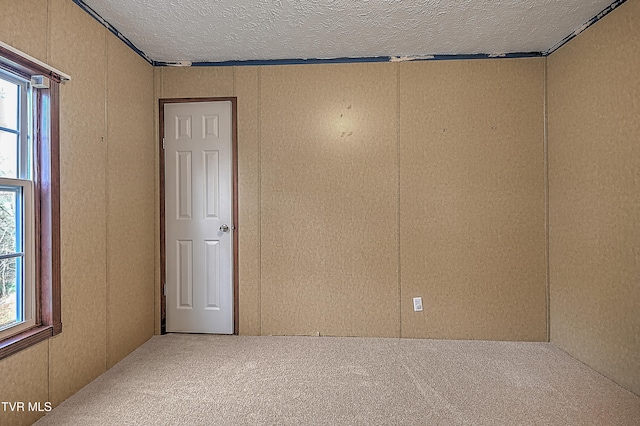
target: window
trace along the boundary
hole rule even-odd
[[[33,249],[35,238],[33,231],[34,209],[30,140],[31,141],[29,103],[31,88],[29,82],[15,77],[8,73],[0,71],[0,337],[11,335],[32,327],[35,323],[35,282],[34,278],[35,264]]]
[[[0,358],[8,356],[61,332],[60,291],[59,218],[58,100],[59,84],[64,74],[0,42]]]

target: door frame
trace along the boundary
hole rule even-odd
[[[203,98],[159,98],[159,199],[160,207],[160,281],[159,285],[160,303],[160,326],[161,334],[166,334],[166,296],[165,292],[166,274],[166,245],[165,190],[165,154],[163,145],[165,124],[164,115],[164,106],[167,104],[205,102],[221,102],[226,101],[231,102],[232,112],[231,122],[232,127],[231,132],[232,144],[231,148],[232,160],[232,221],[235,228],[233,232],[233,273],[233,334],[238,335],[239,309],[239,287],[238,234],[239,230],[238,217],[238,157],[237,134],[237,97],[207,97]]]

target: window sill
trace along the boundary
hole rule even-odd
[[[36,344],[46,340],[54,335],[54,326],[37,326],[14,336],[8,338],[0,342],[0,360],[15,354]]]

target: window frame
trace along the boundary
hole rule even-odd
[[[20,274],[16,276],[16,292],[21,302],[20,313],[21,321],[0,329],[0,340],[31,328],[35,325],[35,261],[34,248],[35,242],[34,225],[35,211],[34,213],[32,158],[31,142],[33,138],[32,131],[33,127],[32,118],[32,93],[31,85],[28,79],[5,70],[0,70],[0,79],[18,87],[16,129],[0,127],[0,131],[14,134],[18,144],[15,176],[0,177],[0,188],[10,191],[15,193],[17,203],[16,220],[20,236],[16,235],[19,247],[16,254],[9,258],[16,259],[16,269],[20,263]]]
[[[26,179],[0,178],[0,189],[13,191],[19,200],[18,213],[22,236],[19,244],[21,255],[11,257],[15,259],[21,258],[22,268],[21,289],[15,289],[22,294],[23,308],[22,306],[22,321],[0,331],[1,340],[36,326],[36,313],[35,252],[34,248],[35,244],[34,223],[35,217],[33,191],[33,181]]]
[[[32,118],[32,136],[31,145],[33,166],[32,167],[34,220],[35,276],[35,325],[19,333],[0,340],[0,360],[56,335],[62,333],[61,308],[60,237],[60,188],[59,155],[60,85],[63,76],[31,58],[21,55],[14,50],[0,45],[0,69],[31,81],[33,76],[46,76],[49,80],[49,88],[33,88],[32,102],[35,113]]]

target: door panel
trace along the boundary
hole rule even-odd
[[[213,102],[172,103],[164,105],[165,129],[165,176],[166,282],[166,331],[229,334],[233,334],[233,249],[232,128],[232,104],[228,101]]]

